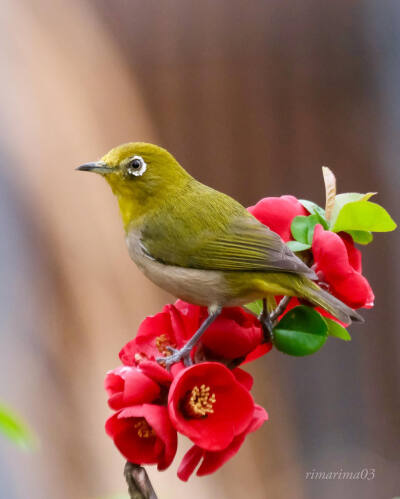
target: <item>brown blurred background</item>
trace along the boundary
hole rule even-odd
[[[0,274],[0,399],[14,406],[40,435],[41,449],[35,454],[23,454],[0,439],[0,497],[10,499],[104,499],[126,491],[122,476],[123,460],[102,430],[108,412],[102,380],[106,371],[118,364],[118,350],[134,334],[141,319],[172,299],[147,281],[129,260],[115,201],[102,179],[74,172],[74,166],[99,157],[116,144],[131,140],[153,141],[170,149],[194,176],[250,205],[263,196],[290,193],[323,204],[322,164],[330,166],[338,177],[339,191],[379,191],[378,199],[399,222],[400,42],[400,5],[398,1],[258,0],[148,1],[130,0],[2,0],[0,12]],[[377,235],[373,244],[363,250],[365,272],[376,294],[376,308],[365,313],[366,325],[352,325],[353,341],[349,344],[331,339],[319,354],[297,360],[274,351],[248,368],[256,377],[254,396],[270,412],[270,421],[249,438],[239,454],[218,473],[183,484],[176,478],[176,469],[187,443],[182,441],[175,465],[162,474],[149,470],[160,498],[359,498],[390,498],[400,494],[399,319],[399,240],[396,234]],[[375,480],[306,480],[306,471],[358,471],[375,468]]]

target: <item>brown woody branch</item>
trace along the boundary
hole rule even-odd
[[[124,475],[128,485],[128,490],[130,499],[157,499],[157,496],[153,488],[147,473],[144,468],[136,464],[127,461],[125,465],[124,471]]]

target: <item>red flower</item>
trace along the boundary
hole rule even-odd
[[[114,443],[124,457],[129,461],[138,464],[157,464],[159,470],[166,469],[171,463],[175,455],[177,447],[177,435],[169,419],[167,408],[162,406],[147,404],[140,405],[126,408],[110,417],[106,423],[106,432],[113,439]]]
[[[312,246],[315,264],[314,268],[320,280],[328,286],[328,290],[335,296],[354,309],[362,307],[372,308],[374,300],[374,294],[367,280],[361,273],[361,254],[355,247],[351,238],[348,234],[342,233],[337,234],[329,231],[325,231],[321,225],[317,225],[315,228]]]
[[[105,387],[109,396],[108,403],[111,409],[118,410],[133,405],[152,402],[158,398],[160,394],[160,388],[158,384],[136,367],[121,366],[107,373],[105,381]]]
[[[158,357],[163,356],[167,356],[170,354],[167,347],[180,348],[185,344],[194,331],[187,331],[186,326],[181,314],[174,305],[170,304],[165,306],[161,312],[153,316],[146,318],[141,324],[135,338],[126,345],[120,352],[120,358],[123,364],[128,365],[137,365],[146,359],[154,360]]]
[[[178,470],[178,476],[182,481],[187,481],[199,463],[202,462],[196,474],[200,476],[206,475],[214,472],[237,453],[244,441],[247,434],[256,430],[268,419],[268,415],[262,407],[255,405],[253,411],[253,416],[247,428],[241,434],[236,436],[232,441],[225,449],[218,451],[211,451],[205,450],[196,445],[192,446],[183,458]]]
[[[201,339],[202,344],[218,356],[229,359],[233,359],[245,356],[256,348],[263,340],[263,335],[260,323],[257,318],[240,307],[234,307],[230,308],[224,308],[218,317],[205,332]],[[207,312],[203,307],[201,315],[201,322],[207,318]]]
[[[247,389],[238,381],[229,369],[222,364],[214,362],[204,362],[181,370],[175,377],[170,389],[168,400],[168,406],[170,418],[176,430],[187,436],[196,444],[205,450],[216,451],[224,449],[249,426],[254,410],[254,401]]]
[[[245,362],[249,360],[248,356],[253,360],[264,354],[271,349],[271,344],[262,344],[263,338],[262,330],[259,322],[255,316],[247,312],[242,307],[229,307],[223,309],[221,313],[218,317],[209,327],[204,333],[200,340],[208,355],[212,358],[219,358],[232,360],[237,358],[246,357]],[[181,313],[186,325],[186,330],[191,331],[191,336],[194,334],[207,317],[208,313],[207,308],[194,305],[178,300],[175,305]]]
[[[257,204],[248,208],[249,212],[262,223],[267,226],[273,231],[279,234],[285,242],[292,240],[291,231],[291,223],[294,217],[301,215],[306,216],[310,214],[307,211],[295,197],[290,195],[285,195],[280,197],[269,197],[261,199]]]

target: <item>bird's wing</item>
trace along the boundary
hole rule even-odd
[[[315,273],[289,249],[278,235],[259,222],[238,203],[228,196],[213,191],[212,197],[203,195],[195,205],[189,201],[181,212],[181,203],[172,204],[143,226],[141,236],[141,245],[144,252],[150,257],[165,264],[183,267],[209,270],[232,271],[279,271],[297,273],[315,279]],[[220,202],[215,204],[215,196],[219,197]]]

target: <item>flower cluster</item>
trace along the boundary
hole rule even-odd
[[[106,421],[106,431],[126,459],[137,464],[157,464],[160,471],[171,465],[177,449],[177,431],[189,438],[194,444],[184,457],[178,471],[178,476],[186,481],[199,464],[197,475],[212,473],[237,453],[247,434],[257,430],[268,417],[266,411],[255,403],[250,392],[254,380],[247,372],[237,366],[263,355],[271,349],[271,343],[264,343],[262,330],[257,318],[240,307],[226,308],[207,331],[192,355],[194,364],[186,368],[182,363],[174,365],[170,372],[155,360],[170,355],[169,348],[180,348],[196,331],[206,316],[206,308],[193,305],[178,300],[174,305],[166,305],[160,313],[143,321],[135,338],[120,351],[120,358],[123,364],[106,375],[105,386],[109,397],[108,404],[116,413]]]
[[[193,445],[185,455],[178,469],[178,477],[186,481],[197,468],[197,475],[205,475],[215,471],[238,452],[247,435],[260,427],[268,418],[266,411],[255,403],[251,394],[253,379],[241,366],[264,355],[275,345],[278,350],[293,355],[307,355],[316,352],[330,335],[345,340],[351,339],[348,332],[326,312],[292,298],[281,303],[277,312],[271,315],[273,331],[264,331],[257,317],[260,310],[260,302],[241,307],[225,308],[205,332],[191,352],[189,366],[179,363],[173,364],[170,371],[164,361],[175,349],[181,349],[195,333],[208,315],[207,308],[180,301],[165,306],[161,312],[143,321],[134,339],[125,345],[119,354],[122,365],[106,374],[105,386],[109,397],[108,403],[114,414],[106,421],[106,430],[123,456],[129,461],[138,464],[157,464],[159,470],[164,470],[171,464],[176,453],[178,432],[191,440]],[[361,254],[355,243],[368,244],[372,239],[372,231],[392,231],[396,225],[383,208],[368,201],[372,194],[349,193],[336,196],[334,187],[326,190],[334,193],[326,201],[326,211],[310,201],[299,200],[292,196],[265,198],[247,209],[252,215],[279,235],[286,244],[315,271],[320,286],[354,309],[373,307],[374,295],[370,285],[362,273]],[[276,297],[277,304],[282,297]]]
[[[374,301],[374,294],[366,278],[362,275],[361,252],[356,248],[351,235],[343,231],[336,233],[325,229],[321,223],[316,223],[313,228],[314,232],[312,238],[306,261],[315,271],[318,277],[318,284],[349,306],[354,309],[363,307],[372,308]],[[261,222],[280,235],[285,242],[294,240],[291,229],[293,220],[297,217],[307,217],[312,214],[294,196],[284,195],[286,196],[265,198],[261,200],[254,206],[247,209]]]

